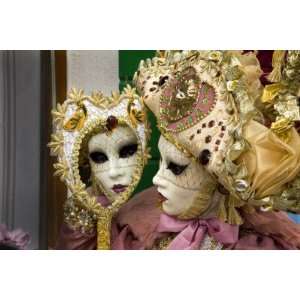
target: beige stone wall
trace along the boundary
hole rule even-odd
[[[85,93],[87,94],[96,89],[101,90],[106,94],[110,94],[112,90],[118,90],[119,85],[118,64],[118,50],[69,50],[67,53],[67,86],[68,92],[73,87],[84,89]]]

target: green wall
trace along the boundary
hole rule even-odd
[[[128,84],[132,84],[132,79],[134,74],[138,67],[140,60],[148,58],[152,58],[155,54],[155,50],[119,50],[119,78],[120,82],[119,86],[120,90]],[[151,154],[152,158],[148,162],[147,166],[145,167],[143,176],[136,190],[138,192],[152,185],[152,179],[158,170],[159,160],[158,144],[159,132],[156,126],[156,122],[154,116],[151,112],[148,112],[148,119],[150,120],[152,132],[151,138],[149,146],[151,147]]]

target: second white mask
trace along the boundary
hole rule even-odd
[[[153,182],[157,187],[158,192],[164,197],[162,204],[163,211],[168,214],[174,216],[183,216],[194,207],[197,206],[197,201],[199,201],[199,195],[206,189],[208,185],[213,186],[215,181],[211,177],[200,164],[185,155],[180,151],[171,143],[166,140],[162,135],[159,141],[159,149],[161,156],[160,166],[159,170],[153,179]]]
[[[125,191],[128,186],[132,183],[132,178],[134,171],[137,166],[137,157],[138,145],[137,138],[133,131],[128,127],[118,126],[111,134],[101,133],[94,135],[90,140],[88,144],[89,155],[89,159],[91,167],[91,171],[94,178],[97,182],[101,184],[106,193],[114,201],[119,194]]]

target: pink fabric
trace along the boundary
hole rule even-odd
[[[73,229],[68,225],[65,222],[61,227],[58,239],[56,245],[55,249],[58,250],[96,250],[97,246],[97,232],[95,231],[88,233],[82,233],[81,231]]]
[[[2,224],[0,224],[0,244],[12,246],[22,250],[26,248],[30,242],[30,238],[29,234],[25,232],[21,229],[17,229],[10,231],[7,229],[6,225]]]
[[[157,239],[168,236],[173,229],[169,232],[161,232],[157,229],[160,223],[160,217],[162,213],[157,204],[158,195],[155,187],[151,187],[138,194],[122,207],[115,221],[117,232],[114,239],[115,245],[115,249],[151,249]],[[225,249],[249,250],[294,249],[300,249],[300,225],[295,223],[289,219],[286,213],[280,212],[257,212],[250,214],[241,211],[245,223],[239,227],[239,233],[238,240],[230,244],[225,244]]]
[[[243,212],[242,215],[244,220],[243,229],[252,231],[254,232],[241,237],[235,247],[235,249],[288,249],[286,250],[300,249],[300,224],[297,224],[291,220],[285,212],[274,212],[276,211],[264,212],[258,211],[253,213],[247,213]]]
[[[240,238],[238,242],[229,246],[227,249],[238,250],[276,250],[291,249],[288,247],[282,247],[278,245],[274,239],[274,238],[266,236],[259,235],[258,233],[250,233],[245,236]]]
[[[295,223],[289,219],[286,213],[280,212],[256,212],[252,214],[241,212],[245,223],[240,226],[238,240],[234,242],[237,229],[235,226],[232,231],[227,223],[225,224],[214,219],[210,219],[207,224],[203,225],[202,221],[197,223],[184,223],[187,221],[178,221],[170,220],[166,216],[161,217],[162,213],[157,204],[158,194],[155,187],[151,187],[136,195],[122,207],[112,224],[112,249],[151,249],[158,239],[169,236],[173,232],[178,232],[176,239],[180,240],[181,247],[191,248],[195,247],[203,235],[202,231],[208,232],[212,236],[218,241],[225,245],[226,249],[248,250],[285,249],[300,249],[300,225]],[[60,236],[57,245],[57,249],[96,249],[97,237],[96,231],[89,233],[83,233],[74,230],[64,224],[61,229]],[[103,200],[99,198],[99,203]],[[163,221],[166,217],[167,222]],[[232,243],[229,242],[232,237]]]
[[[151,249],[157,239],[163,237],[167,236],[167,234],[159,233],[156,229],[160,219],[161,211],[157,204],[158,193],[155,187],[151,187],[139,193],[123,206],[121,208],[114,221],[112,236],[112,249],[122,250],[129,249],[127,250]]]
[[[239,227],[227,224],[218,220],[219,219],[214,218],[206,220],[197,219],[189,220],[179,220],[175,218],[162,213],[160,218],[160,222],[157,228],[158,232],[167,232],[178,233],[177,235],[170,244],[168,248],[170,250],[194,250],[199,249],[202,242],[204,238],[206,233],[222,244],[229,244],[236,243],[238,239]]]
[[[110,205],[110,201],[108,200],[106,196],[102,195],[103,196],[98,196],[97,198],[97,202],[99,203],[104,207],[106,207]]]

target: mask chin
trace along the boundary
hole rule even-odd
[[[123,170],[108,169],[107,171],[101,172],[97,172],[93,175],[94,179],[93,179],[96,183],[98,190],[103,190],[104,194],[108,195],[111,200],[114,201],[125,192],[132,183],[132,177],[137,167],[137,165],[131,165],[127,167],[123,167]],[[117,178],[111,178],[110,175],[112,172],[116,172],[121,173],[121,176]]]
[[[160,180],[165,180],[168,190],[166,191],[160,191],[159,187],[158,190],[162,195],[165,199],[162,203],[162,208],[163,212],[169,215],[176,217],[180,219],[192,219],[198,217],[204,216],[208,209],[212,206],[213,202],[213,196],[215,188],[215,185],[211,182],[206,185],[202,185],[201,189],[195,190],[179,187],[170,182],[165,179]]]
[[[190,209],[193,205],[199,191],[185,189],[183,188],[174,186],[172,183],[168,183],[170,184],[170,189],[168,198],[162,203],[162,208],[165,213],[169,215],[178,217],[183,215],[190,210]]]
[[[210,183],[195,195],[191,204],[187,209],[180,214],[178,216],[179,219],[192,219],[198,217],[204,218],[206,217],[206,213],[208,210],[212,201],[213,196],[215,189],[215,185]]]

